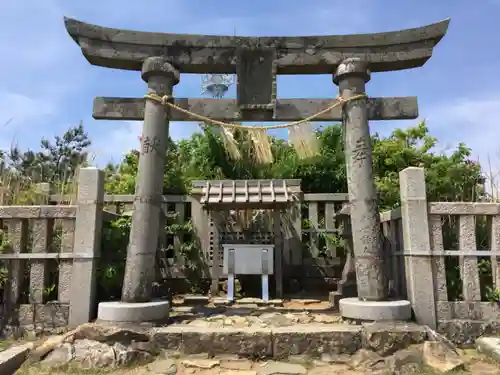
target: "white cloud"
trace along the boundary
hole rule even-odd
[[[439,141],[449,148],[453,147],[462,142],[472,149],[474,159],[479,161],[487,174],[491,172],[494,176],[498,176],[500,171],[500,93],[492,92],[469,98],[461,98],[442,104],[430,109],[428,119],[428,124],[432,133],[437,135]]]
[[[73,63],[66,43],[62,41],[68,37],[63,32],[64,28],[61,9],[55,0],[45,0],[41,2],[34,2],[30,0],[3,0],[0,5],[0,26],[3,32],[0,32],[0,55],[8,58],[0,59],[0,125],[12,118],[8,126],[1,129],[0,134],[3,141],[1,146],[5,146],[5,139],[17,139],[22,147],[37,147],[33,144],[33,138],[38,134],[40,139],[48,131],[47,127],[61,114],[67,106],[63,105],[65,95],[73,90],[78,83],[78,74],[73,81],[67,68]]]
[[[140,145],[138,137],[141,135],[143,122],[141,121],[122,121],[112,124],[113,130],[109,131],[104,137],[99,137],[94,140],[91,153],[95,156],[96,162],[101,166],[109,161],[115,163],[119,163],[123,156],[131,150],[134,149],[139,149]]]
[[[428,119],[428,124],[433,130],[443,134],[447,141],[457,143],[461,141],[465,143],[474,150],[475,154],[480,157],[484,157],[488,154],[496,154],[500,149],[500,114],[498,109],[500,108],[500,93],[493,93],[489,95],[485,95],[469,98],[460,98],[455,100],[430,109]]]
[[[143,121],[122,121],[116,122],[112,125],[113,129],[104,137],[98,137],[97,141],[93,141],[92,152],[98,165],[102,166],[108,162],[119,163],[124,155],[133,149],[139,149],[140,145],[139,137],[142,133]],[[169,135],[175,142],[188,137],[195,132],[200,130],[197,123],[193,122],[171,122],[169,125]]]
[[[57,109],[51,101],[48,101],[44,98],[34,98],[23,94],[11,92],[4,92],[0,91],[0,124],[5,124],[9,119],[13,119],[9,124],[14,125],[17,123],[26,123],[34,119],[38,119],[44,116],[54,115]]]

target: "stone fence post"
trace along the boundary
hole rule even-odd
[[[430,244],[430,236],[427,206],[425,177],[423,168],[409,167],[400,172],[400,189],[403,235],[403,255],[405,259],[405,266],[407,290],[408,297],[412,304],[413,311],[418,324],[425,324],[435,329],[437,324],[436,313],[436,301],[433,282],[434,278],[432,263],[432,254]]]
[[[102,223],[104,199],[104,172],[94,167],[80,169],[77,196],[77,210],[75,226],[73,253],[74,257],[72,270],[69,318],[69,326],[73,327],[89,322],[92,317],[95,305],[96,271],[96,264],[100,254]]]

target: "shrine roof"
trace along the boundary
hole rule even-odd
[[[295,179],[287,180],[275,179],[273,180],[211,180],[193,181],[191,195],[200,201],[200,203],[207,205],[226,206],[230,207],[237,206],[245,206],[260,207],[286,204],[295,202],[301,192],[300,184],[301,180]]]

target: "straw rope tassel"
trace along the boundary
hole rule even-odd
[[[238,147],[237,141],[236,141],[232,132],[231,129],[225,127],[221,127],[221,131],[220,133],[224,146],[226,152],[231,159],[236,160],[241,160],[241,153]]]
[[[265,129],[259,128],[253,129],[248,129],[253,148],[255,158],[257,162],[264,164],[273,162],[273,157],[269,137]]]
[[[289,141],[292,146],[295,150],[297,154],[300,158],[304,158],[311,157],[318,154],[319,150],[319,143],[313,127],[311,123],[305,123],[301,125],[296,125],[288,128],[288,135]]]
[[[332,105],[304,119],[290,123],[284,124],[264,126],[247,126],[239,124],[227,123],[209,118],[192,112],[178,106],[171,101],[169,96],[160,96],[154,93],[148,93],[145,98],[169,107],[208,124],[221,128],[222,132],[220,133],[227,153],[232,159],[237,160],[241,159],[241,153],[235,140],[231,130],[238,129],[244,130],[249,133],[256,161],[263,163],[273,163],[273,158],[271,144],[267,130],[288,128],[290,142],[296,151],[298,156],[302,158],[316,155],[319,151],[319,143],[313,128],[309,122],[317,117],[327,113],[337,106],[342,106],[347,102],[359,99],[366,98],[366,94],[360,94],[347,99],[341,97],[337,97]]]

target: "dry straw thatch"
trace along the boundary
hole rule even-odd
[[[288,127],[288,136],[290,145],[294,148],[299,158],[307,158],[318,154],[319,150],[319,143],[313,127],[311,123],[301,123],[303,124]],[[255,127],[255,129],[245,128],[244,131],[247,131],[251,142],[252,154],[257,162],[263,164],[271,164],[274,160],[272,150],[272,144],[266,129],[261,127]],[[231,128],[220,126],[221,131],[219,133],[222,139],[224,148],[228,156],[233,160],[241,160],[242,156],[238,143],[234,136]]]

